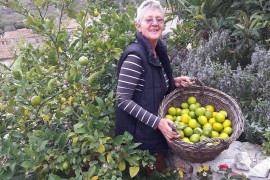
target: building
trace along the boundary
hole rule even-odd
[[[43,39],[40,35],[35,33],[30,29],[22,28],[24,29],[20,29],[13,31],[5,32],[2,38],[0,38],[0,50],[1,48],[0,55],[0,62],[5,63],[3,64],[9,65],[12,61],[15,54],[18,53],[19,49],[18,45],[21,43],[29,43],[36,47],[42,43]]]

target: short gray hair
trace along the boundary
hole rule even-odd
[[[141,22],[146,10],[153,8],[159,9],[163,14],[164,12],[163,7],[161,5],[159,1],[155,0],[145,0],[138,8],[137,10],[136,23],[140,23]]]

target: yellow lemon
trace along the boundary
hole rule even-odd
[[[184,136],[184,131],[183,130],[179,130],[178,133],[180,134],[180,138],[182,139],[186,136]]]
[[[182,139],[183,141],[189,143],[190,142],[189,138],[185,137]]]
[[[182,109],[181,111],[181,115],[186,114],[187,114],[191,111],[188,109]]]
[[[198,127],[197,126],[197,121],[193,119],[191,119],[191,121],[190,119],[188,123],[189,127],[194,128]]]
[[[227,119],[222,123],[222,124],[224,128],[227,127],[231,127],[232,123],[231,120]]]
[[[214,117],[216,121],[217,122],[222,123],[225,119],[225,115],[223,113],[219,112],[217,112]]]
[[[175,107],[170,107],[168,110],[168,114],[172,116],[175,116],[177,112]]]
[[[231,135],[233,131],[234,130],[230,127],[225,127],[222,132],[227,133],[225,134]]]
[[[208,128],[212,128],[212,125],[209,123],[207,123],[203,125],[203,129]]]
[[[212,123],[214,124],[212,125],[214,130],[218,132],[221,132],[223,129],[223,127],[221,123],[218,122],[214,122],[216,123]]]
[[[207,121],[211,124],[212,124],[216,122],[215,118],[211,118]]]
[[[221,138],[225,139],[229,139],[229,135],[225,133],[222,133],[218,136]]]
[[[221,110],[218,112],[224,114],[225,118],[229,115],[228,114],[225,110]]]
[[[172,120],[173,122],[174,118],[174,117],[168,114],[164,116],[166,117],[164,118]]]
[[[181,117],[181,121],[187,124],[188,124],[189,120],[190,120],[190,116],[187,114],[182,114]]]
[[[204,125],[208,122],[206,117],[202,115],[198,117],[198,122],[202,125]]]
[[[205,108],[209,110],[213,113],[214,111],[214,106],[212,105],[206,105]]]
[[[219,133],[216,131],[212,131],[211,136],[211,138],[214,138],[219,137]]]

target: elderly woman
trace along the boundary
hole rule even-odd
[[[116,123],[116,135],[123,134],[126,130],[133,135],[134,141],[142,144],[138,147],[143,150],[149,150],[149,152],[156,156],[156,169],[163,170],[166,166],[165,158],[168,152],[168,146],[166,140],[169,142],[181,136],[170,127],[175,124],[170,120],[162,117],[158,117],[158,108],[164,97],[178,86],[188,86],[192,84],[189,77],[184,76],[173,78],[171,65],[167,53],[167,47],[160,38],[164,27],[164,12],[159,2],[155,0],[146,0],[141,4],[137,10],[136,26],[137,32],[136,37],[136,41],[130,44],[120,58],[118,66],[118,77],[117,94],[119,98],[117,102]]]

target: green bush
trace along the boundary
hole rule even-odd
[[[23,44],[14,62],[10,67],[2,66],[0,81],[1,86],[0,107],[0,169],[1,179],[98,179],[129,179],[140,175],[143,167],[154,162],[154,158],[150,156],[148,151],[142,151],[135,148],[139,145],[132,142],[132,137],[129,133],[122,136],[114,137],[115,102],[116,72],[116,63],[123,49],[131,40],[135,31],[133,19],[135,11],[134,5],[121,9],[124,13],[120,12],[120,8],[110,1],[99,3],[86,3],[84,7],[78,10],[76,8],[76,1],[35,1],[33,5],[37,11],[32,11],[15,0],[4,4],[25,16],[25,25],[44,37],[43,44],[36,48],[29,44]],[[77,28],[70,33],[64,26],[66,23],[65,19],[73,20],[77,24]],[[52,7],[60,13],[56,18],[49,18],[46,14],[46,8]],[[89,58],[89,63],[82,64],[77,60],[83,56]],[[33,96],[38,96],[41,100],[32,101]],[[100,13],[94,15],[95,9]]]

